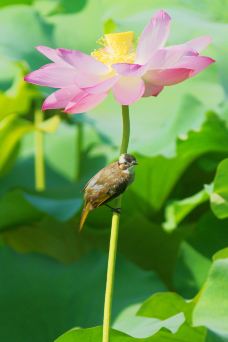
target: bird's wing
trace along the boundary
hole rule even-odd
[[[90,179],[85,185],[81,191],[84,192],[89,185],[93,183],[95,184],[97,180],[99,177],[100,173],[103,169],[101,170]]]
[[[112,198],[114,193],[113,193],[112,189],[113,187],[113,183],[116,183],[116,179],[118,179],[117,170],[117,164],[113,163],[99,171],[87,184],[85,188],[85,198],[89,200],[94,208],[96,208],[100,206]]]
[[[111,197],[109,193],[101,192],[103,193],[99,193],[99,195],[97,199],[95,200],[93,204],[96,208],[100,206],[110,199]]]
[[[105,183],[110,176],[110,170],[112,170],[112,166],[117,163],[112,163],[111,165],[110,163],[108,170],[107,167],[102,168],[97,174],[96,174],[87,182],[82,190],[83,191],[85,191],[88,187],[93,186],[97,184],[100,184]]]

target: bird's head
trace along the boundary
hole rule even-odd
[[[120,169],[125,170],[133,168],[134,166],[138,164],[136,158],[133,156],[129,154],[121,154],[118,161],[118,166],[119,164]]]

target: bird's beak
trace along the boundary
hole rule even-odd
[[[138,165],[138,162],[136,161],[131,162],[134,164],[132,165]]]

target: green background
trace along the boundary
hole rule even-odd
[[[95,49],[97,39],[106,32],[133,30],[137,36],[157,9],[165,9],[172,16],[172,27],[168,44],[178,44],[201,35],[211,35],[212,43],[203,54],[214,58],[216,62],[195,78],[166,89],[156,98],[144,98],[130,107],[131,129],[130,152],[136,156],[139,162],[134,183],[124,196],[120,232],[114,297],[112,341],[126,341],[223,342],[228,340],[228,108],[227,100],[228,82],[228,43],[228,1],[164,0],[102,0],[0,0],[0,308],[0,340],[6,342],[57,342],[100,341],[111,213],[107,208],[100,208],[90,214],[83,232],[79,235],[78,228],[83,198],[80,190],[88,179],[102,167],[116,158],[121,138],[121,109],[111,96],[91,112],[78,115],[66,115],[58,111],[46,112],[44,126],[34,126],[34,107],[39,108],[43,99],[52,90],[25,84],[23,75],[48,62],[34,48],[39,45],[77,49],[89,53]],[[34,190],[34,132],[39,129],[45,133],[45,164],[47,188],[42,194]],[[79,134],[81,146],[78,154]]]

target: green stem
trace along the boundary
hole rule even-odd
[[[75,168],[75,178],[77,182],[80,178],[81,174],[82,151],[83,135],[83,126],[82,122],[78,122],[76,126],[77,131],[76,134],[76,154],[75,159],[76,163]]]
[[[129,111],[129,107],[125,105],[123,105],[122,108],[122,120],[123,126],[122,139],[120,151],[120,154],[127,153],[129,141],[130,135],[130,124]]]
[[[103,342],[110,342],[110,329],[111,319],[112,303],[114,282],[115,268],[117,247],[119,226],[120,214],[116,212],[113,212],[111,228],[111,232],[109,250],[108,263],[107,274],[106,287],[104,309],[103,332]],[[127,153],[128,146],[129,142],[130,132],[130,127],[129,110],[128,106],[122,106],[122,118],[123,124],[122,141],[120,150],[120,154]],[[117,208],[121,208],[122,196],[117,199]]]
[[[43,112],[39,110],[36,110],[34,114],[35,118],[35,170],[35,188],[37,191],[41,191],[45,190],[45,175],[44,156],[44,138],[43,133],[39,128],[39,127],[43,120],[43,116],[44,116]]]

